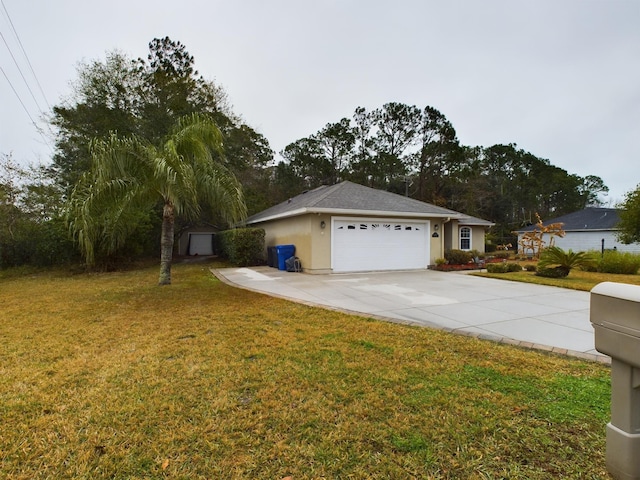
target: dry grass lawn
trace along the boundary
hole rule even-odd
[[[568,277],[562,278],[547,278],[535,275],[535,273],[524,271],[520,272],[498,273],[476,272],[472,273],[473,275],[493,278],[560,287],[584,291],[590,291],[593,287],[599,283],[607,281],[636,285],[640,285],[640,275],[609,274],[605,273],[582,271],[578,269],[572,269]],[[522,265],[525,265],[532,262],[523,262]]]
[[[246,479],[375,478],[491,479],[608,478],[604,467],[605,425],[609,416],[609,370],[606,366],[425,329],[403,326],[304,306],[229,287],[211,276],[206,264],[175,265],[173,286],[157,287],[157,266],[128,272],[72,275],[52,272],[0,278],[0,477],[8,479]]]

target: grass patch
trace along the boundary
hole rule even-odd
[[[305,306],[226,286],[213,277],[205,264],[175,264],[172,287],[157,287],[157,266],[124,272],[76,275],[42,272],[0,279],[0,477],[12,479],[77,478],[153,479],[172,478],[402,478],[510,478],[514,479],[607,478],[604,463],[605,426],[609,416],[609,369],[605,366],[421,328],[386,323]]]
[[[640,285],[640,275],[634,275],[614,274],[595,272],[590,272],[574,269],[572,269],[568,277],[562,278],[548,278],[535,275],[535,272],[529,272],[525,271],[519,272],[500,273],[474,272],[471,275],[507,280],[566,288],[584,291],[590,291],[596,284],[606,281],[631,284],[636,285]]]

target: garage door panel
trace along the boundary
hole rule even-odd
[[[391,270],[426,268],[428,264],[428,247],[427,236],[428,226],[426,222],[410,222],[399,220],[391,220],[335,219],[333,223],[332,259],[333,271],[342,271]]]
[[[209,233],[191,233],[189,239],[189,248],[188,255],[213,255],[213,234]]]

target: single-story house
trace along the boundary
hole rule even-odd
[[[443,256],[446,249],[476,250],[484,253],[486,231],[493,223],[444,208],[392,193],[345,181],[331,186],[322,186],[303,193],[248,218],[245,224],[265,229],[265,246],[295,245],[295,254],[300,260],[304,272],[319,273],[424,269]]]
[[[617,225],[619,221],[618,211],[613,208],[602,208],[590,207],[579,211],[541,222],[546,226],[557,223],[561,224],[565,233],[564,237],[554,236],[554,245],[564,250],[583,251],[609,249],[615,249],[622,252],[640,253],[640,244],[624,245],[616,238]],[[533,231],[537,229],[536,224],[517,230],[519,243],[524,233]],[[548,247],[550,239],[546,233],[543,237],[544,245]]]

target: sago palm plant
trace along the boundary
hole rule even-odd
[[[557,246],[553,246],[545,249],[542,253],[539,261],[536,275],[548,277],[555,277],[559,278],[568,276],[569,272],[574,268],[585,269],[592,268],[597,264],[597,260],[591,252],[574,252],[571,250],[565,251]]]

